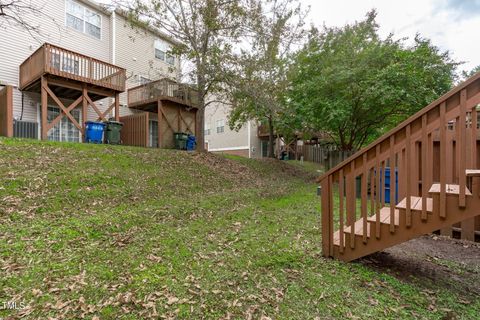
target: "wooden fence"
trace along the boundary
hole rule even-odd
[[[132,146],[149,147],[149,113],[140,113],[138,114],[122,117],[119,120],[123,123],[123,127],[121,131],[121,139],[123,144]]]
[[[7,86],[0,90],[0,136],[4,136],[11,137],[13,136],[13,86]]]
[[[302,156],[304,161],[319,163],[327,169],[327,170],[337,165],[355,153],[355,151],[344,151],[338,150],[335,146],[327,145],[329,146],[321,145],[305,145],[301,146],[297,146],[297,160]]]

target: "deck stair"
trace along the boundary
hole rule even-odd
[[[477,107],[480,111],[480,72],[419,112],[382,137],[326,173],[320,179],[322,190],[322,247],[324,256],[350,261],[373,253],[420,236],[440,230],[446,230],[455,224],[461,226],[462,239],[475,240],[475,227],[480,224],[480,170],[477,144],[478,134]],[[398,174],[398,186],[385,187],[385,171]],[[390,195],[389,199],[398,199],[398,203],[386,203],[386,195]],[[356,190],[355,180],[360,178],[360,190]],[[385,168],[396,168],[389,171]]]

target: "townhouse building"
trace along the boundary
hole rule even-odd
[[[38,34],[32,35],[20,26],[8,25],[2,35],[2,43],[0,49],[0,89],[7,86],[11,92],[11,110],[0,112],[0,125],[8,135],[62,141],[81,141],[84,134],[84,123],[88,121],[125,118],[128,124],[129,117],[138,114],[156,113],[147,120],[140,145],[151,146],[160,146],[158,123],[166,120],[165,127],[172,122],[163,108],[168,108],[167,101],[175,104],[172,108],[184,107],[191,120],[194,115],[191,111],[193,104],[182,105],[184,101],[192,102],[192,92],[188,91],[188,100],[183,86],[179,85],[180,69],[180,60],[169,52],[178,42],[155,29],[132,27],[125,13],[119,10],[112,10],[90,0],[38,0],[34,2],[48,17],[33,14],[26,18],[34,25],[39,25]],[[136,91],[136,108],[130,108],[127,89],[153,83],[163,78],[162,87],[157,83]],[[158,109],[146,107],[142,102],[156,98]],[[14,129],[5,130],[9,117]],[[194,125],[189,128],[195,132]]]

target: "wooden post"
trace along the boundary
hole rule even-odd
[[[330,207],[329,196],[330,192],[329,187],[329,181],[327,178],[322,181],[321,186],[321,215],[322,227],[321,225],[322,231],[322,248],[323,256],[328,257],[332,256],[333,253],[330,252],[330,233],[333,233],[333,230],[330,230]]]
[[[48,133],[47,128],[48,124],[48,120],[47,116],[48,112],[48,94],[46,88],[48,84],[48,82],[45,77],[42,77],[41,80],[41,139],[43,140],[47,140],[48,138]]]
[[[458,174],[460,190],[459,201],[459,207],[466,207],[466,194],[465,190],[466,186],[466,171],[465,173],[466,165],[466,106],[467,94],[466,89],[463,89],[460,94],[460,104],[459,127],[460,137],[457,137],[459,143],[457,152],[458,152],[460,157],[458,165]]]
[[[163,114],[162,113],[163,111],[162,104],[161,100],[158,100],[157,105],[158,126],[157,124],[158,131],[157,129],[158,135],[157,137],[158,141],[158,148],[161,148],[162,146],[162,137],[163,139],[161,132],[162,132],[162,128],[161,124],[162,122],[162,118]]]
[[[88,114],[88,102],[87,97],[88,93],[85,85],[83,85],[82,94],[83,99],[82,104],[82,132],[83,142],[86,142],[86,125]]]
[[[339,243],[340,247],[339,252],[343,254],[344,248],[344,203],[345,189],[344,176],[343,169],[340,169],[339,178],[339,219],[340,229],[339,234],[340,238]]]
[[[119,102],[120,104],[119,92],[115,93],[115,104],[114,108],[115,112],[115,121],[117,121],[117,123],[120,119]]]
[[[0,126],[0,135],[3,135],[7,137],[13,137],[13,88],[11,85],[7,85],[3,90],[0,90],[0,99],[2,99],[4,103],[3,108],[6,109],[2,110],[2,103],[0,100],[0,117],[1,121]]]

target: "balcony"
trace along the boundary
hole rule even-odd
[[[157,102],[160,100],[174,102],[189,107],[196,108],[198,104],[198,92],[189,86],[166,78],[151,82],[132,88],[128,90],[128,106],[131,108],[148,111],[151,109],[156,110]]]
[[[39,91],[40,87],[40,80],[44,75],[61,81],[65,80],[76,89],[81,89],[83,84],[87,84],[91,88],[101,91],[112,92],[121,92],[125,91],[126,70],[122,68],[76,52],[69,50],[47,43],[45,43],[20,65],[20,90],[31,91]]]

